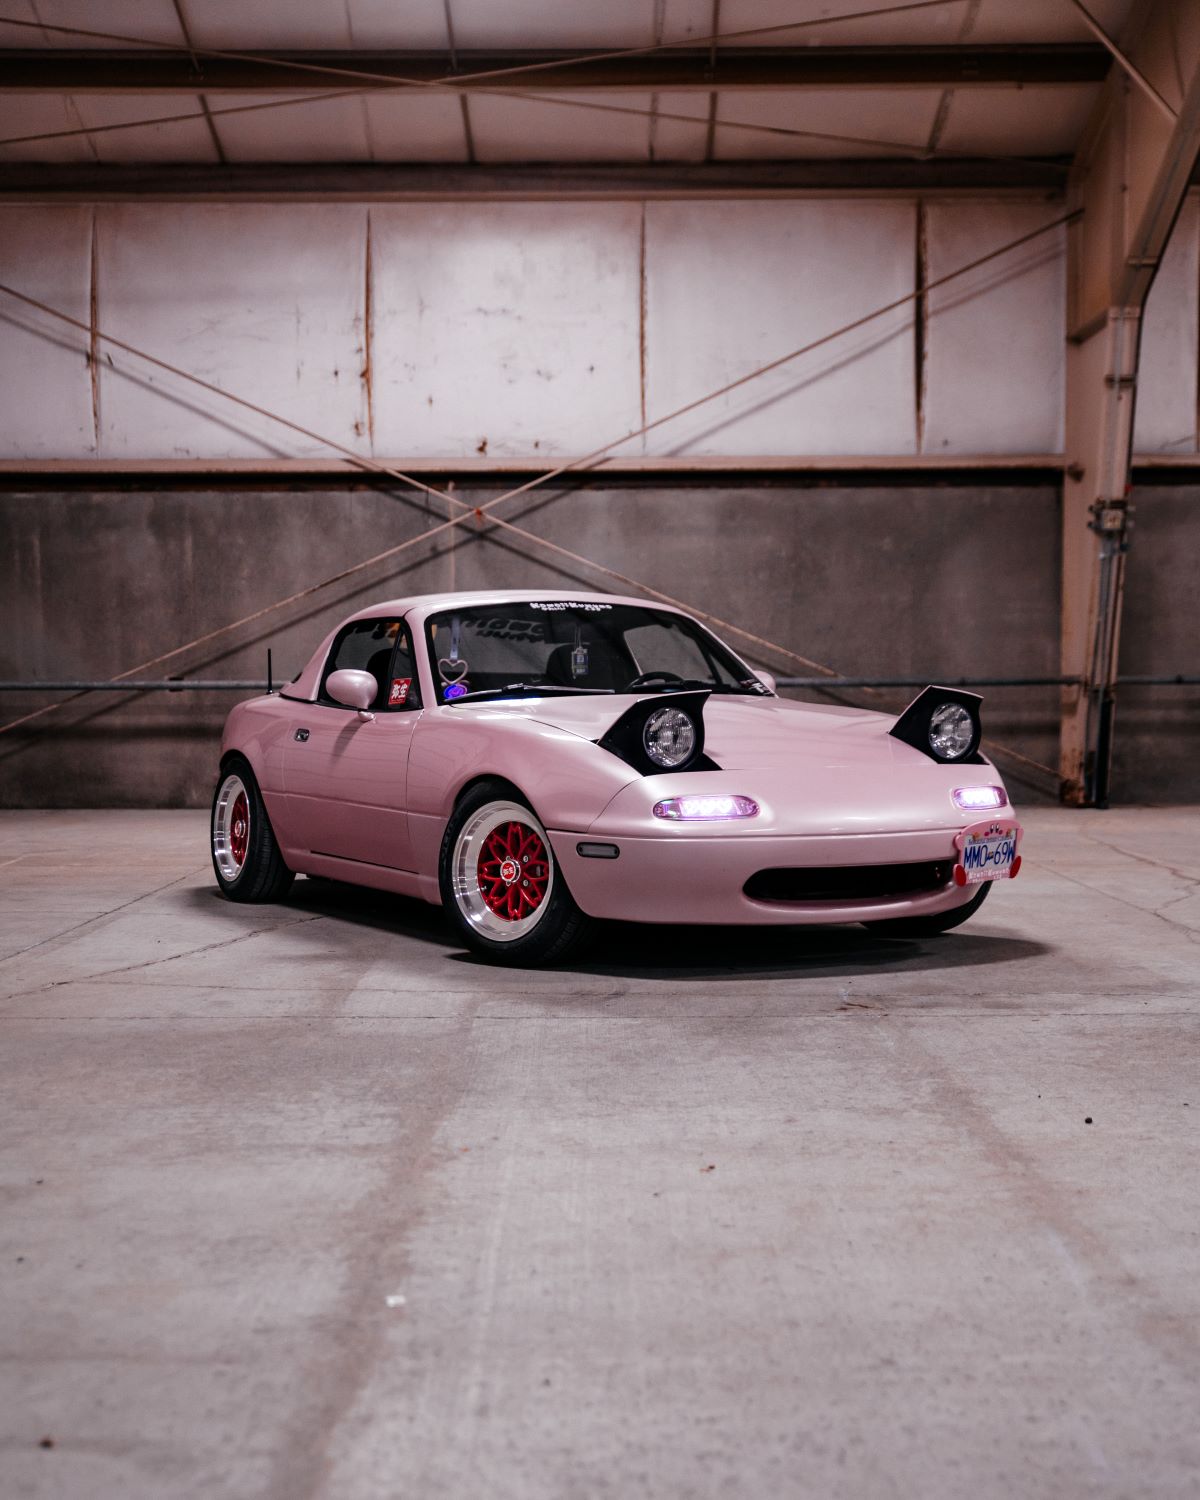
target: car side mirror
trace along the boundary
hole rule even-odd
[[[764,669],[756,668],[754,673],[760,681],[774,694],[778,691],[776,678],[772,673]]]
[[[352,669],[341,669],[330,674],[325,683],[325,692],[337,702],[365,713],[370,710],[379,691],[378,683],[372,674],[362,670]]]

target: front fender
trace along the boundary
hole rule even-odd
[[[482,777],[504,778],[522,792],[546,828],[583,833],[624,786],[641,778],[636,770],[581,735],[496,708],[481,716],[455,710],[426,714],[414,732],[408,775],[408,805],[415,860],[425,898],[437,902],[437,868],[444,828],[463,789]]]

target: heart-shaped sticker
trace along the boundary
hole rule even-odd
[[[445,658],[439,658],[437,664],[443,682],[450,684],[461,682],[466,676],[468,668],[468,664],[465,660],[451,661]]]

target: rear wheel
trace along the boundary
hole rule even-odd
[[[291,886],[295,876],[284,862],[268,818],[260,790],[248,764],[239,758],[227,764],[216,791],[211,815],[211,847],[214,870],[221,890],[229,899],[241,902],[268,902],[281,899]]]
[[[470,949],[498,963],[532,966],[561,960],[577,948],[586,936],[592,924],[575,903],[556,864],[544,827],[527,804],[502,783],[484,783],[471,790],[461,801],[448,822],[441,849],[439,872],[442,900],[452,926]]]
[[[892,919],[864,923],[868,929],[881,936],[910,937],[934,936],[957,927],[969,919],[980,907],[988,894],[993,881],[983,881],[974,896],[967,902],[946,912],[934,915]]]

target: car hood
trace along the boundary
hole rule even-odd
[[[890,734],[895,715],[838,706],[799,703],[783,698],[711,695],[704,704],[705,752],[718,770],[633,776],[588,831],[631,836],[739,837],[749,835],[816,835],[905,832],[951,828],[965,823],[952,801],[953,788],[964,782],[1001,782],[992,766],[941,764]],[[639,699],[632,695],[507,700],[455,709],[455,713],[500,715],[595,742]],[[666,827],[651,811],[658,798],[701,792],[751,795],[760,805],[760,813],[750,825],[735,821]]]
[[[896,753],[904,763],[915,757],[927,763],[926,758],[888,735],[896,716],[842,706],[800,703],[784,698],[713,694],[704,702],[705,753],[722,769],[793,768],[798,756],[858,764]],[[477,713],[531,720],[596,742],[634,704],[645,699],[645,695],[622,694],[510,699],[453,709],[455,713]],[[673,695],[662,695],[663,702],[670,702]]]

